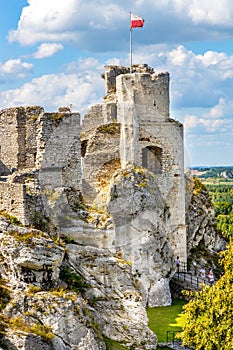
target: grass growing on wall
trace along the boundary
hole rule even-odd
[[[179,299],[173,301],[173,304],[170,306],[162,307],[148,308],[147,313],[149,320],[149,328],[155,333],[158,338],[158,342],[166,342],[166,337],[167,331],[181,331],[184,324],[184,315],[182,312],[182,308],[187,302],[183,300],[177,300]]]
[[[113,340],[106,338],[105,339],[106,349],[109,350],[127,350],[129,349],[123,346],[117,342]]]

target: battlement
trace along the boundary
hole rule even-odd
[[[130,67],[120,66],[116,66],[112,65],[104,67],[105,73],[104,71],[105,84],[106,92],[106,96],[111,95],[111,94],[116,92],[116,77],[123,74],[136,73],[147,73],[151,74],[154,73],[154,69],[146,64],[143,64],[139,65],[133,65],[131,73],[130,71]]]

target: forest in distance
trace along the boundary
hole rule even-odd
[[[208,178],[229,179],[233,179],[233,166],[215,166],[211,167],[207,166],[197,166],[193,167],[189,167],[191,174],[195,175],[202,179]]]
[[[217,229],[221,231],[225,238],[229,238],[233,236],[233,166],[223,167],[224,166],[214,167],[194,167],[190,168],[191,174],[194,176],[198,177],[201,182],[205,185],[208,192],[214,205],[215,209],[215,216],[217,224]]]

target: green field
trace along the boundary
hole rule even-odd
[[[147,313],[149,320],[149,328],[156,334],[158,338],[158,342],[167,342],[167,331],[181,331],[184,324],[184,313],[182,312],[182,308],[187,302],[183,300],[174,300],[171,306],[151,308],[147,308]]]
[[[158,338],[158,342],[166,342],[166,335],[167,330],[177,331],[181,331],[184,323],[184,315],[182,311],[182,308],[187,302],[183,300],[174,300],[172,306],[162,307],[148,308],[147,313],[149,320],[149,328],[155,333]],[[110,339],[105,339],[105,341],[107,346],[107,350],[127,350],[129,349]],[[163,350],[167,350],[164,347]],[[159,346],[157,349],[160,350]]]

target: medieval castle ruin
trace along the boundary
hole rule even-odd
[[[57,113],[47,113],[39,106],[10,108],[0,111],[0,209],[17,218],[24,225],[42,227],[62,236],[69,237],[78,244],[98,247],[121,253],[125,259],[131,261],[134,272],[139,276],[144,287],[148,305],[169,304],[169,295],[166,300],[161,301],[158,290],[169,289],[168,282],[172,272],[172,266],[175,256],[179,255],[182,261],[186,263],[187,257],[185,215],[185,204],[183,126],[169,116],[169,73],[156,73],[146,65],[135,66],[131,74],[128,67],[109,66],[105,67],[105,75],[106,95],[101,103],[90,108],[80,124],[80,115],[71,111],[67,108],[60,108]]]

